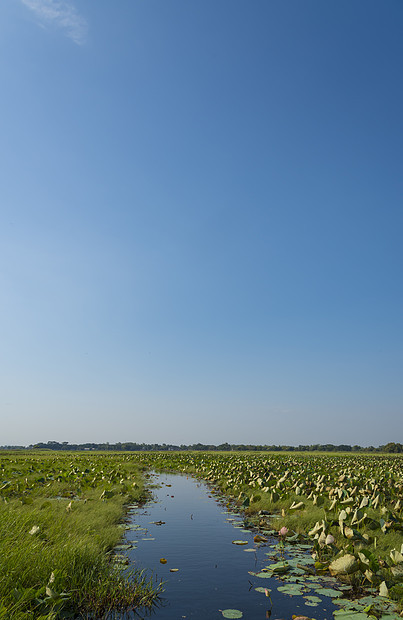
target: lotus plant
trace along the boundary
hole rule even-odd
[[[284,539],[288,532],[288,528],[284,526],[279,530],[278,534],[280,539],[279,543],[280,553],[283,560],[284,562]]]

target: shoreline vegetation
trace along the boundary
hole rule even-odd
[[[43,453],[19,454],[2,452],[0,459],[0,620],[75,618],[98,618],[113,612],[125,613],[128,609],[150,607],[156,602],[161,588],[139,571],[127,571],[128,567],[119,563],[119,555],[112,552],[123,539],[125,514],[129,505],[142,503],[149,497],[144,488],[144,475],[136,464],[113,456]]]
[[[392,600],[403,609],[403,457],[399,454],[357,454],[237,452],[120,452],[62,452],[48,450],[0,451],[0,618],[16,620],[31,618],[48,620],[65,617],[105,617],[106,613],[156,605],[162,586],[152,582],[140,572],[129,574],[120,554],[113,552],[121,541],[125,526],[124,519],[129,506],[147,500],[146,478],[150,469],[190,474],[204,480],[223,495],[228,504],[244,512],[245,524],[257,529],[262,536],[280,534],[279,540],[288,544],[303,540],[310,543],[317,575],[331,574],[350,586],[350,598],[371,594],[374,600],[365,612],[369,620],[384,617],[381,603]]]

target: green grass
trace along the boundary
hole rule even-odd
[[[21,473],[18,477],[25,480],[19,491],[16,486],[0,504],[0,617],[15,620],[27,618],[56,618],[70,610],[84,618],[90,613],[95,617],[102,617],[111,610],[122,611],[152,605],[157,599],[157,590],[143,574],[134,571],[129,575],[117,569],[112,551],[123,536],[122,521],[128,503],[145,499],[143,484],[137,468],[131,463],[119,463],[118,457],[92,460],[95,470],[83,476],[83,456],[62,455],[58,457],[44,458],[13,459],[13,466],[3,460],[3,477],[11,478],[12,467]],[[77,462],[79,471],[69,478],[66,472],[71,472]],[[58,482],[56,472],[61,472],[66,479]],[[118,475],[114,475],[116,463],[120,465]],[[34,462],[35,472],[29,471]]]

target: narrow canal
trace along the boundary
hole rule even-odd
[[[160,605],[150,614],[157,620],[219,620],[225,617],[242,617],[246,620],[290,618],[294,615],[313,617],[317,620],[331,620],[335,605],[322,589],[327,585],[318,577],[308,575],[296,565],[313,562],[305,547],[293,547],[292,570],[284,577],[267,576],[266,567],[282,560],[278,539],[271,537],[264,543],[254,543],[255,532],[244,528],[243,516],[228,512],[225,506],[204,483],[183,475],[159,474],[152,478],[156,486],[153,490],[153,499],[144,507],[131,509],[126,539],[132,547],[126,550],[131,566],[146,570],[157,581],[165,582]]]

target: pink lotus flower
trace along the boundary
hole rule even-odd
[[[288,527],[287,529],[284,525],[279,531],[280,532],[278,532],[280,536],[285,536],[288,532]]]

